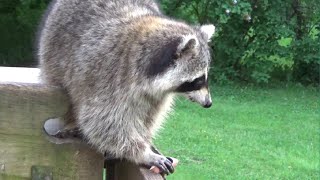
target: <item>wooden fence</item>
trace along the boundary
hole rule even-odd
[[[152,173],[148,170],[125,161],[108,162],[105,164],[103,156],[83,143],[76,141],[61,144],[54,140],[46,134],[43,127],[47,119],[63,116],[66,112],[68,107],[68,100],[60,89],[44,85],[38,79],[39,73],[39,69],[35,68],[14,68],[0,67],[0,180],[25,180],[29,179],[36,180],[103,180],[103,169],[106,164],[108,165],[107,174],[107,180],[116,179],[139,179],[162,180],[163,176]]]

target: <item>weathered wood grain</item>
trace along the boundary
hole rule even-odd
[[[0,180],[20,180],[31,179],[31,172],[35,173],[44,168],[47,173],[50,172],[54,180],[102,180],[103,158],[101,154],[97,153],[87,145],[82,143],[77,142],[66,144],[57,144],[50,142],[48,135],[44,132],[43,125],[48,118],[61,117],[66,113],[68,106],[68,101],[65,95],[59,88],[49,87],[41,83],[38,79],[39,69],[33,68],[6,68],[0,67]],[[146,169],[124,161],[115,164],[113,172],[119,180],[129,179],[162,180],[161,176],[153,173]],[[40,173],[39,177],[46,176]]]
[[[67,99],[59,89],[49,88],[43,85],[37,84],[30,84],[0,83],[0,164],[4,167],[1,173],[0,179],[8,179],[11,175],[23,178],[31,178],[31,166],[47,166],[52,168],[53,175],[54,179],[85,179],[83,180],[91,179],[102,180],[103,157],[87,146],[79,143],[75,144],[67,144],[59,145],[49,142],[46,134],[43,129],[43,124],[48,118],[61,116],[65,113],[68,106]]]

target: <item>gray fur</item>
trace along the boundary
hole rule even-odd
[[[49,84],[64,87],[69,96],[72,106],[74,118],[88,142],[101,152],[107,152],[117,158],[125,158],[137,163],[151,164],[158,160],[163,160],[163,156],[153,153],[150,149],[152,138],[161,125],[164,117],[170,108],[176,88],[184,82],[193,80],[208,73],[210,58],[207,42],[209,37],[205,33],[201,32],[200,27],[193,27],[166,17],[161,13],[157,4],[152,0],[56,0],[47,14],[40,35],[38,53],[43,80]],[[192,39],[197,41],[194,46],[188,47]],[[156,68],[150,72],[150,68]]]

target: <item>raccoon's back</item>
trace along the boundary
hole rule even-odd
[[[91,62],[92,60],[88,54],[88,59],[79,55],[86,56],[85,47],[89,47],[94,50],[99,48],[99,42],[103,39],[107,39],[110,44],[117,44],[119,33],[136,15],[151,14],[160,14],[158,7],[154,1],[148,0],[87,0],[55,0],[52,4],[47,13],[40,33],[38,54],[42,76],[46,82],[55,85],[66,87],[72,83],[74,75],[78,76],[77,72],[86,69],[90,71],[94,69],[95,62]]]

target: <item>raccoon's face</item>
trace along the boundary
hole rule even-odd
[[[181,55],[180,59],[177,59],[178,65],[176,66],[180,66],[179,73],[180,80],[176,82],[178,85],[174,92],[180,93],[186,97],[191,101],[199,103],[203,107],[207,108],[211,107],[212,103],[211,97],[208,84],[208,75],[211,58],[208,45],[207,44],[208,40],[206,36],[204,37],[200,33],[196,41],[191,37],[187,37],[189,45],[187,43],[189,50],[187,50]]]
[[[180,39],[173,41],[172,48],[167,48],[171,51],[166,51],[165,55],[167,55],[173,60],[168,60],[169,64],[166,66],[169,66],[165,72],[158,76],[158,80],[156,85],[160,86],[164,90],[168,91],[182,94],[192,101],[196,102],[206,108],[211,106],[212,102],[209,90],[208,81],[208,76],[209,68],[211,60],[211,56],[209,50],[208,42],[214,33],[215,29],[213,25],[206,25],[199,28],[197,32],[193,35],[189,35],[185,36]]]

